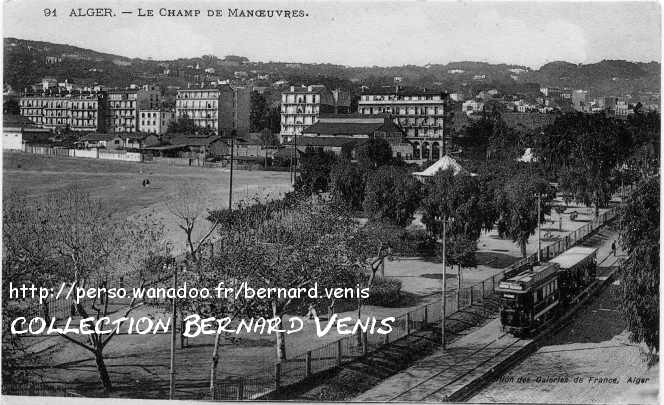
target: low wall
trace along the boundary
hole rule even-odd
[[[78,149],[56,148],[45,146],[26,145],[23,145],[23,151],[27,153],[55,156],[82,158],[89,158],[109,160],[114,160],[134,162],[142,162],[143,160],[141,153],[133,152],[114,152],[95,149]]]
[[[76,157],[91,158],[97,158],[99,157],[98,152],[96,149],[92,150],[82,149],[75,149],[74,152],[74,156]]]

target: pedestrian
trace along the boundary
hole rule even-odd
[[[313,304],[309,304],[308,311],[307,315],[310,321],[317,317],[317,313],[315,308]]]
[[[614,256],[615,258],[616,256],[616,242],[615,240],[612,242],[611,249]]]

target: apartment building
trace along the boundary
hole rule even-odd
[[[295,136],[301,135],[303,129],[317,123],[321,113],[348,113],[350,110],[350,93],[337,89],[332,91],[328,89],[323,85],[300,86],[302,87],[290,86],[290,90],[282,92],[281,103],[281,122],[280,141],[283,143],[291,143]]]
[[[162,90],[159,86],[155,85],[143,85],[139,90],[137,94],[138,106],[139,109],[149,110],[153,110],[161,108],[163,99],[162,94]]]
[[[71,105],[70,110],[70,129],[73,131],[98,132],[106,132],[106,126],[107,97],[106,93],[97,93],[95,94],[80,94],[72,97],[70,101]]]
[[[139,89],[124,89],[122,90],[114,90],[108,91],[108,104],[107,127],[109,133],[133,133],[138,131],[138,107]]]
[[[400,125],[404,130],[407,138],[413,146],[413,159],[436,159],[440,158],[444,148],[444,117],[447,99],[447,94],[439,92],[411,89],[397,88],[388,90],[383,89],[366,91],[361,95],[358,105],[358,113],[365,115],[387,114],[391,116],[396,124]]]
[[[175,115],[173,111],[158,109],[141,109],[139,112],[139,119],[138,123],[140,132],[160,135],[166,133],[169,125],[174,119]]]
[[[106,93],[61,93],[59,94],[36,94],[26,95],[19,100],[20,115],[32,121],[36,125],[43,128],[68,128],[73,131],[88,132],[100,132],[105,131]]]
[[[229,131],[234,128],[239,129],[248,129],[250,125],[249,118],[251,105],[251,90],[246,87],[232,87],[228,85],[218,87],[182,89],[177,91],[175,111],[175,119],[178,120],[186,117],[193,120],[194,124],[199,127],[213,129],[217,131]]]

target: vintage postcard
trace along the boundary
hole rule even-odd
[[[562,404],[659,403],[661,6],[658,2],[341,1],[93,0],[5,0],[3,4],[2,225],[2,402],[7,404],[176,403],[251,401]]]

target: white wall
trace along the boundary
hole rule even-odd
[[[13,132],[7,131],[9,132],[3,132],[3,137],[2,142],[3,150],[23,150],[22,139],[22,134],[17,132]]]

